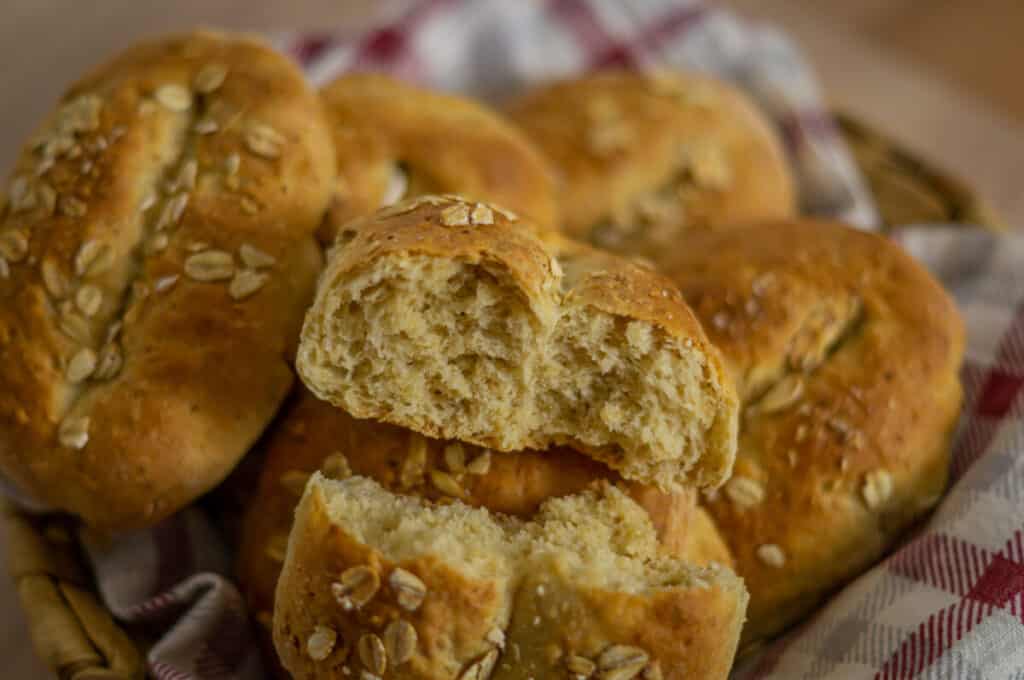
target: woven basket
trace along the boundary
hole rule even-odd
[[[868,182],[885,228],[914,223],[946,223],[951,222],[976,225],[997,231],[1005,231],[1006,225],[967,185],[906,152],[888,138],[849,116],[837,112],[836,117],[849,147]]]
[[[126,680],[144,677],[143,644],[123,632],[100,603],[67,519],[57,517],[31,518],[8,507],[1,513],[8,533],[8,561],[37,655],[63,680]],[[916,222],[962,222],[999,230],[1006,228],[1000,219],[961,182],[931,167],[861,123],[839,113],[839,124],[873,193],[885,227]]]

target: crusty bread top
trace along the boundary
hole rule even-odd
[[[320,283],[316,300],[307,315],[296,365],[311,391],[358,417],[381,419],[437,438],[458,439],[505,451],[567,444],[604,462],[625,476],[670,490],[689,484],[716,486],[728,475],[734,451],[737,399],[716,352],[672,283],[644,267],[549,234],[543,241],[514,215],[493,206],[452,197],[428,196],[387,209],[342,231]]]
[[[82,515],[88,522],[116,529],[146,525],[176,510],[218,482],[260,433],[293,380],[287,362],[303,306],[320,263],[312,235],[325,210],[334,171],[329,138],[318,101],[294,65],[256,40],[209,33],[197,33],[144,43],[128,49],[75,84],[19,156],[8,191],[10,201],[0,217],[0,381],[0,469],[18,485],[52,505]]]
[[[350,225],[340,233],[337,252],[324,279],[339,278],[384,256],[420,254],[454,260],[485,263],[507,270],[539,315],[549,318],[556,314],[557,301],[564,297],[581,306],[588,305],[613,314],[649,322],[675,337],[703,340],[703,329],[672,284],[648,267],[553,234],[534,234],[529,221],[512,211],[456,195],[426,195],[391,207]],[[470,213],[481,205],[488,221],[478,223]]]
[[[727,234],[692,233],[664,261],[663,272],[678,284],[729,365],[742,400],[747,403],[788,372],[813,372],[838,346],[865,351],[865,359],[903,364],[906,355],[918,356],[921,368],[943,375],[956,371],[963,353],[964,328],[954,302],[933,277],[898,246],[883,237],[836,224],[808,219],[751,226]],[[872,331],[885,332],[890,344],[881,346]],[[773,229],[771,238],[757,233],[759,228]],[[867,365],[861,365],[865,378],[874,375]],[[869,357],[866,349],[885,349]]]
[[[321,94],[331,125],[339,172],[337,191],[321,236],[329,242],[346,221],[369,214],[390,203],[428,193],[457,193],[511,208],[531,218],[533,223],[548,229],[557,229],[557,208],[554,183],[546,163],[522,132],[481,103],[463,97],[428,91],[379,74],[359,73],[344,75],[323,88]]]
[[[665,248],[672,248],[681,229],[731,226],[754,219],[786,218],[795,214],[795,190],[784,151],[773,129],[751,101],[729,84],[703,75],[665,72],[644,74],[621,71],[610,71],[541,86],[510,103],[509,116],[524,129],[556,168],[563,224],[567,233],[615,249],[659,258]],[[647,228],[635,224],[637,216],[651,223]]]
[[[690,234],[665,267],[699,314],[734,374],[744,402],[739,451],[732,478],[707,505],[737,558],[737,568],[751,591],[750,621],[744,635],[748,641],[771,636],[806,613],[823,597],[877,560],[897,536],[939,500],[947,479],[950,436],[960,410],[961,391],[957,372],[963,355],[964,328],[953,301],[940,285],[898,245],[880,236],[829,223],[800,221],[723,232]]]

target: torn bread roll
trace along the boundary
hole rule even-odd
[[[961,390],[958,371],[964,351],[964,328],[953,300],[920,264],[889,239],[832,223],[798,221],[730,231],[687,235],[665,269],[678,282],[728,363],[744,404],[739,450],[733,476],[706,504],[734,552],[738,570],[751,592],[750,620],[743,634],[748,642],[766,639],[803,617],[834,590],[872,565],[941,498],[948,478],[951,437],[960,412]]]
[[[503,680],[581,675],[608,678],[726,678],[732,664],[747,599],[742,581],[727,569],[697,567],[655,553],[656,537],[645,513],[622,493],[609,486],[545,503],[533,522],[520,522],[461,504],[430,505],[420,499],[390,494],[374,482],[357,476],[341,482],[313,476],[298,510],[278,588],[274,622],[274,642],[286,669],[296,678],[380,677],[441,680],[471,678]]]
[[[621,478],[605,466],[564,446],[548,452],[525,451],[513,454],[498,454],[474,445],[429,438],[397,426],[356,418],[300,388],[253,453],[262,460],[257,492],[248,489],[237,569],[239,584],[258,621],[269,621],[273,606],[273,597],[295,511],[308,479],[318,470],[328,478],[343,479],[353,474],[371,478],[393,493],[412,495],[436,501],[460,500],[468,505],[529,520],[545,500],[581,492],[596,481],[605,480],[620,486],[646,511],[654,527],[661,552],[700,565],[716,562],[728,566],[732,562],[722,539],[702,509],[695,508],[695,492],[689,489],[671,495],[637,483],[622,484]]]
[[[772,125],[752,101],[729,83],[699,74],[662,71],[647,74],[623,71],[609,71],[541,86],[512,102],[508,112],[553,164],[559,184],[560,209],[567,234],[619,252],[642,255],[657,262],[675,247],[681,234],[694,229],[720,229],[752,221],[793,217],[796,213],[796,190],[784,149]]]
[[[179,509],[218,483],[257,439],[294,383],[290,359],[321,260],[313,235],[324,213],[335,176],[329,137],[318,100],[294,65],[256,40],[206,32],[156,40],[130,48],[76,83],[21,153],[6,191],[10,199],[0,215],[0,428],[0,471],[16,485],[52,507],[74,513],[93,525],[114,530],[147,526]]]
[[[328,216],[319,235],[328,244],[345,223],[406,199],[426,194],[456,193],[480,200],[515,207],[517,211],[531,218],[531,223],[546,229],[557,229],[557,201],[554,182],[546,162],[521,130],[504,119],[482,103],[464,97],[425,90],[380,74],[358,73],[343,75],[320,90],[330,124],[338,167],[338,183]]]
[[[544,242],[504,209],[455,197],[426,197],[390,208],[341,232],[304,325],[297,363],[302,380],[318,396],[359,417],[390,422],[436,438],[455,439],[502,451],[543,450],[560,443],[586,453],[628,478],[671,491],[687,485],[716,487],[728,476],[734,455],[738,403],[718,354],[672,283],[648,269],[555,236]]]

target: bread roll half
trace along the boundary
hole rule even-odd
[[[701,508],[696,507],[696,492],[690,488],[671,495],[635,482],[626,484],[606,466],[563,446],[548,452],[524,451],[513,454],[500,454],[459,442],[432,439],[397,426],[356,418],[299,388],[252,456],[261,461],[258,486],[245,485],[243,503],[245,511],[236,571],[241,589],[258,621],[267,622],[273,609],[275,589],[295,511],[308,479],[318,470],[334,480],[357,474],[374,480],[388,491],[444,502],[456,499],[472,506],[525,519],[533,517],[545,500],[582,492],[596,481],[605,480],[619,486],[646,511],[655,530],[661,551],[701,566],[714,561],[729,566],[732,560],[716,528]]]
[[[399,679],[515,679],[581,676],[603,678],[726,678],[733,659],[747,599],[742,581],[726,569],[696,567],[655,554],[656,536],[645,513],[625,495],[608,486],[544,504],[535,521],[525,523],[456,503],[434,507],[421,499],[391,495],[369,479],[355,477],[339,482],[314,475],[300,504],[276,598],[273,639],[284,666],[297,678],[389,677]]]
[[[515,215],[497,207],[453,197],[427,197],[386,210],[341,232],[303,328],[297,368],[312,392],[358,417],[381,419],[437,438],[456,439],[503,451],[567,444],[601,461],[627,478],[672,491],[686,485],[717,486],[728,476],[735,450],[737,398],[718,354],[671,282],[640,266],[557,237],[544,240],[522,226]]]

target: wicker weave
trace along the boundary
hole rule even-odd
[[[98,600],[67,519],[57,517],[31,518],[7,506],[2,509],[7,539],[6,551],[9,571],[14,580],[21,605],[27,616],[28,626],[35,652],[62,680],[124,680],[141,678],[143,674],[142,656],[137,644],[120,629]]]
[[[971,224],[998,231],[1006,230],[1005,223],[961,181],[931,167],[925,162],[901,149],[889,139],[876,131],[846,115],[836,115],[849,147],[868,182],[885,228],[923,222]]]
[[[120,629],[99,602],[77,546],[72,539],[67,520],[59,518],[32,519],[8,507],[2,513],[7,528],[9,569],[14,579],[37,655],[64,680],[126,680],[144,677],[142,646]],[[960,222],[1003,231],[1004,223],[963,184],[898,148],[883,136],[847,116],[838,115],[841,128],[873,192],[884,226],[921,222]]]

